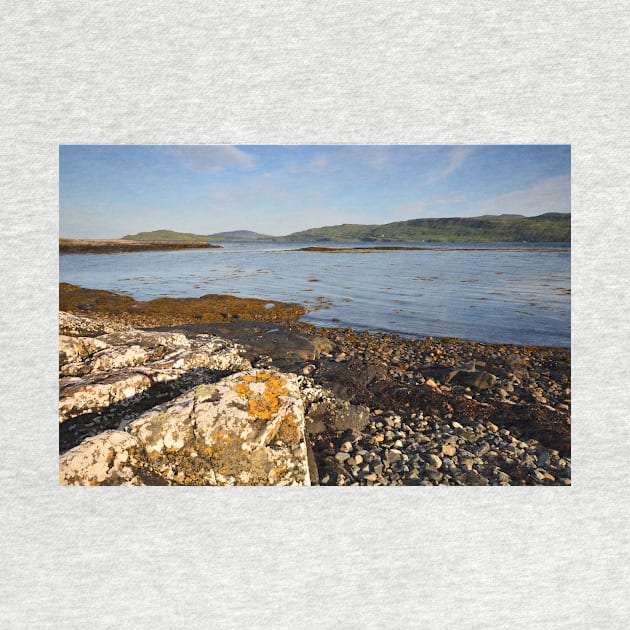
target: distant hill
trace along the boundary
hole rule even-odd
[[[427,242],[571,242],[571,213],[546,213],[533,217],[505,214],[463,218],[452,217],[448,218],[418,219],[381,224],[346,224],[314,228],[282,236],[269,236],[246,230],[239,230],[202,235],[165,230],[159,230],[124,236],[125,240],[218,241],[249,241],[262,240],[292,242],[368,242],[372,241]]]
[[[157,230],[148,232],[141,232],[136,234],[123,236],[122,240],[151,241],[159,240],[172,241],[196,241],[200,240],[209,241],[244,241],[274,239],[272,237],[247,230],[240,230],[216,233],[208,235],[201,235],[189,233],[184,233],[171,230]]]
[[[123,236],[121,240],[150,241],[201,241],[210,240],[208,236],[189,233],[183,233],[170,230],[154,230],[156,231],[142,232],[136,234]]]
[[[547,213],[533,217],[526,217],[519,215],[490,215],[468,218],[445,218],[408,220],[379,225],[346,224],[310,229],[280,237],[274,240],[318,242],[327,241],[347,242],[368,241],[448,242],[570,242],[570,229],[571,215],[567,213]]]
[[[208,236],[208,238],[215,240],[246,240],[244,241],[273,239],[274,237],[247,230],[237,230],[235,231],[231,231],[215,233]]]

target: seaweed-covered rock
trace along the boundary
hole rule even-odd
[[[369,410],[361,405],[354,405],[337,397],[333,391],[316,384],[312,379],[301,377],[302,391],[306,407],[306,429],[308,434],[312,435],[322,433],[338,433],[349,429],[359,431],[366,427],[369,421]]]

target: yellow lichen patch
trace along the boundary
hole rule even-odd
[[[248,374],[243,376],[240,382],[236,383],[234,389],[238,396],[247,399],[248,407],[247,412],[250,417],[268,421],[272,420],[278,412],[282,404],[281,397],[286,397],[289,393],[287,387],[283,385],[280,377],[277,373],[269,372],[259,372],[255,374]]]
[[[280,426],[276,438],[287,444],[298,444],[304,439],[304,435],[300,427],[298,419],[293,413],[286,413],[285,420]]]
[[[231,475],[237,474],[243,467],[242,441],[233,435],[225,433],[218,433],[212,436],[211,444],[203,449],[205,455],[210,461],[212,467],[216,474]]]
[[[216,385],[212,384],[202,384],[194,388],[195,395],[199,398],[203,398],[210,397],[217,391]]]

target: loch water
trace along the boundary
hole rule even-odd
[[[349,326],[360,330],[385,331],[421,337],[442,336],[487,342],[570,347],[570,250],[566,244],[458,244],[395,243],[401,246],[419,246],[429,248],[421,251],[312,252],[298,250],[313,243],[252,243],[225,243],[221,249],[208,249],[102,254],[64,255],[60,257],[60,281],[95,289],[104,289],[130,295],[140,301],[160,297],[196,297],[211,293],[260,298],[269,301],[298,302],[310,310],[303,320],[322,326]],[[374,246],[380,243],[340,244],[322,243],[327,246]]]

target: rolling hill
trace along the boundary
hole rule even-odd
[[[547,213],[533,217],[526,217],[519,215],[490,215],[468,218],[417,219],[378,225],[347,224],[310,229],[277,238],[284,241],[331,241],[344,242],[368,241],[449,242],[464,242],[468,241],[489,242],[570,242],[570,213]]]
[[[240,230],[216,233],[207,235],[202,235],[190,233],[186,233],[163,229],[147,232],[141,232],[136,234],[123,236],[121,240],[149,241],[161,240],[172,241],[196,241],[200,240],[225,241],[242,241],[263,240],[274,239],[272,237],[247,230]]]
[[[124,235],[121,240],[140,241],[191,241],[210,240],[207,236],[188,233],[184,233],[166,229],[147,232],[142,232],[132,235]]]
[[[407,242],[571,242],[571,213],[546,213],[532,217],[518,215],[486,215],[477,217],[418,219],[381,224],[346,224],[314,228],[281,236],[269,236],[246,230],[241,230],[202,235],[163,230],[127,235],[122,239],[137,240],[172,240],[245,241],[262,240],[292,242],[359,242],[382,241]]]

